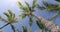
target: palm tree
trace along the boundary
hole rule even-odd
[[[15,32],[15,28],[13,24],[14,23],[16,23],[16,20],[15,15],[9,8],[8,12],[10,13],[4,12],[4,14],[7,18],[8,19],[4,19],[4,18],[0,16],[0,20],[4,21],[6,23],[8,24],[6,24],[0,28],[1,29],[10,24],[11,27],[14,32]]]
[[[25,18],[27,16],[29,17],[29,25],[30,25],[30,31],[32,27],[32,22],[34,21],[32,20],[33,16],[31,15],[31,12],[33,12],[32,9],[31,9],[32,7],[29,6],[29,4],[26,1],[25,2],[27,6],[24,6],[19,2],[18,3],[20,7],[23,11],[22,15],[19,15],[19,16],[22,16],[22,18]],[[36,2],[36,1],[33,1],[33,2]],[[35,5],[35,4],[33,3]],[[34,8],[34,7],[33,7]],[[28,14],[27,14],[28,13]],[[31,31],[30,32],[31,32]]]
[[[23,10],[21,15],[19,15],[20,17],[25,18],[27,15],[29,18],[29,19],[30,31],[31,32],[33,20],[34,15],[31,13],[35,11],[34,9],[36,5],[37,6],[36,4],[37,0],[33,0],[33,4],[31,8],[30,6],[25,0],[25,2],[27,6],[23,6],[18,0],[18,4],[21,10],[22,9]],[[37,25],[41,28],[39,29],[45,29],[44,25],[40,22],[39,24],[39,21],[36,21]]]
[[[42,7],[37,4],[36,5],[36,0],[34,0],[33,3],[32,7],[31,8],[27,2],[25,2],[27,6],[23,6],[19,1],[18,3],[20,8],[23,10],[22,17],[25,18],[25,17],[31,15],[29,16],[34,16],[35,17],[39,20],[40,20],[41,23],[44,24],[45,28],[49,30],[51,32],[60,32],[60,26],[57,25],[53,22],[45,19],[39,15],[35,13],[32,13],[35,11],[34,8],[37,7],[41,9],[50,10],[48,11],[58,10],[58,12],[60,8],[59,5],[56,5],[44,2],[43,0],[43,2],[46,7]],[[39,27],[39,22],[37,22],[38,24]],[[53,18],[56,17],[55,15]],[[59,11],[59,13],[60,13],[60,12]],[[58,13],[58,15],[59,15],[59,14]],[[21,15],[20,14],[20,16],[21,16]]]

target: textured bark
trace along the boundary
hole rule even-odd
[[[60,26],[57,25],[51,21],[45,19],[37,14],[32,13],[32,15],[39,19],[39,21],[40,19],[42,23],[45,24],[45,27],[52,32],[60,32]]]

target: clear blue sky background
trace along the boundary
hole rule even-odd
[[[0,0],[0,15],[1,15],[5,18],[6,18],[4,14],[3,13],[5,10],[7,12],[8,9],[11,9],[15,14],[16,12],[16,16],[21,13],[19,7],[18,7],[16,2],[14,2],[11,0],[12,1],[8,0]],[[46,19],[50,18],[50,17],[56,13],[56,11],[52,12],[41,10],[36,8],[36,10],[35,8],[36,12],[34,12],[45,18]],[[4,32],[13,32],[9,24],[8,26],[7,26],[2,29],[3,31]],[[60,15],[55,19],[51,21],[53,21],[58,25],[60,25]],[[28,17],[22,20],[21,18],[20,21],[24,21],[22,22],[28,27],[29,26],[28,23],[28,19],[27,21],[28,18]],[[33,25],[32,32],[34,32],[34,30],[38,30],[39,29],[35,23],[33,23]],[[20,25],[16,23],[16,24],[13,25],[18,28],[19,28],[19,30],[23,29],[21,27],[21,25]],[[53,0],[45,0],[48,2],[56,4],[58,3]],[[37,3],[41,5],[42,6],[43,6],[42,1],[43,0],[38,0],[38,2]],[[34,0],[27,0],[27,2],[31,5],[32,5],[32,1]],[[2,27],[2,25],[7,24],[1,21],[0,22],[0,27]],[[24,0],[21,0],[20,1],[23,5],[24,3],[25,5]]]

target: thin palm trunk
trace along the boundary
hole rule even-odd
[[[37,14],[32,13],[33,17],[34,16],[41,21],[41,23],[45,24],[45,27],[52,32],[59,32],[60,30],[60,26],[58,26],[54,23],[51,21],[49,21],[45,19]]]

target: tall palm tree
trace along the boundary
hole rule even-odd
[[[13,11],[9,9],[8,12],[10,13],[5,12],[3,13],[7,18],[8,19],[4,19],[4,18],[0,16],[0,20],[5,21],[3,22],[8,23],[6,24],[0,28],[1,29],[10,24],[11,27],[14,32],[15,32],[15,28],[13,24],[13,23],[17,23],[16,22],[15,14],[12,12]]]
[[[29,21],[30,29],[31,31],[32,26],[33,18],[32,20],[33,16],[31,14],[32,11],[33,13],[32,9],[32,7],[28,6],[30,5],[25,1],[25,2],[27,6],[23,6],[19,1],[18,4],[23,11],[23,13],[19,16],[23,16],[21,17],[24,18],[27,16],[29,17]],[[36,0],[34,0],[33,3],[33,4],[34,5],[35,5]],[[34,9],[34,7],[35,6],[33,6],[33,9]]]
[[[33,0],[33,4],[31,8],[29,4],[29,2],[28,4],[25,0],[26,6],[23,6],[18,0],[18,4],[21,10],[22,9],[23,10],[21,15],[19,15],[20,17],[25,18],[27,15],[29,18],[29,19],[30,31],[31,32],[32,27],[31,29],[33,21],[33,17],[34,17],[32,13],[32,12],[36,11],[34,9],[37,5],[36,4],[37,0]],[[37,25],[39,25],[40,29],[44,29],[45,28],[43,24],[40,22],[39,24],[39,21],[36,21]]]
[[[27,2],[26,5],[28,6],[24,6],[19,2],[18,1],[19,6],[23,11],[22,16],[23,14],[23,17],[31,15],[31,16],[35,16],[38,20],[40,20],[43,25],[44,23],[45,28],[47,29],[51,32],[60,32],[60,26],[57,25],[53,22],[45,19],[39,15],[35,13],[32,12],[36,11],[34,9],[36,6],[40,8],[40,9],[44,9],[52,11],[55,10],[59,10],[60,6],[59,8],[59,5],[55,5],[46,3],[43,4],[47,7],[42,7],[36,4],[36,1],[35,3],[36,0],[34,0],[33,3],[32,7],[31,8]],[[39,23],[38,21],[37,23]],[[21,16],[21,15],[20,14],[20,16]],[[53,16],[53,18],[54,18],[54,17]],[[38,25],[39,27],[39,24]]]

